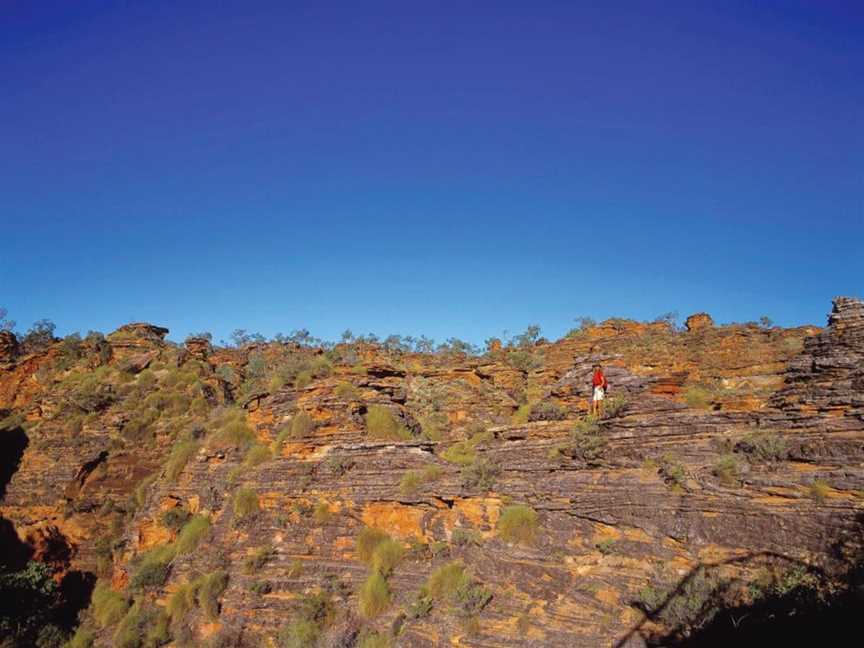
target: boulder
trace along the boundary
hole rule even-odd
[[[212,350],[210,341],[204,337],[192,337],[187,339],[184,344],[185,349],[190,357],[200,360],[206,361]]]
[[[708,314],[703,312],[690,315],[685,322],[686,329],[690,332],[713,327],[714,323],[713,318]]]
[[[110,343],[113,360],[123,363],[129,363],[129,367],[133,372],[137,366],[139,371],[147,367],[152,360],[151,353],[165,347],[164,337],[168,334],[169,329],[146,323],[132,323],[122,326],[108,335],[106,340]]]
[[[169,329],[147,323],[138,322],[140,323],[132,323],[121,326],[117,330],[110,334],[110,337],[118,337],[149,340],[155,342],[161,342],[169,332]]]
[[[19,352],[19,346],[16,335],[10,331],[0,331],[0,363],[7,363],[13,361]]]

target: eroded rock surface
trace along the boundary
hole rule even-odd
[[[0,372],[6,410],[23,416],[28,441],[0,507],[22,538],[63,540],[62,568],[93,572],[127,598],[160,613],[173,593],[205,574],[227,573],[215,615],[195,604],[168,625],[174,641],[203,642],[219,636],[240,645],[279,644],[316,596],[330,604],[315,620],[321,646],[351,646],[371,631],[390,637],[397,646],[640,646],[676,629],[663,613],[646,618],[646,588],[660,589],[707,570],[722,582],[757,583],[767,574],[806,564],[832,574],[859,545],[864,502],[864,303],[840,297],[824,330],[721,326],[689,319],[686,333],[664,325],[611,320],[559,341],[511,348],[495,343],[485,356],[386,352],[373,344],[343,345],[327,352],[278,343],[214,350],[197,342],[182,350],[164,342],[165,329],[136,323],[107,337],[114,353],[101,369],[74,369],[45,378],[36,391],[22,387],[22,373],[37,371],[32,359]],[[390,601],[371,615],[359,599],[373,568],[361,559],[357,538],[366,527],[388,534],[405,553],[383,576]],[[175,545],[184,515],[204,516],[210,521],[197,550],[173,555],[161,579],[142,586],[142,556],[150,549]],[[432,573],[457,560],[473,584],[457,599],[438,598],[419,605]],[[586,421],[592,364],[603,363],[612,387],[607,418]],[[523,537],[505,532],[514,506],[537,515]],[[119,630],[88,622],[99,645],[112,645]],[[85,380],[95,370],[111,390],[103,399]],[[129,362],[143,353],[151,356],[145,368]]]
[[[0,330],[0,364],[12,362],[18,354],[19,348],[17,337],[10,331]]]

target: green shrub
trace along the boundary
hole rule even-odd
[[[476,457],[476,449],[480,444],[489,440],[492,438],[491,434],[482,429],[475,432],[469,439],[457,442],[450,446],[445,451],[441,453],[441,457],[449,462],[464,465],[472,464]]]
[[[19,412],[14,412],[0,419],[0,431],[11,431],[17,428],[25,427],[26,419],[23,413]]]
[[[460,527],[453,530],[451,538],[452,544],[458,547],[463,547],[471,545],[480,546],[482,543],[481,535],[476,531]]]
[[[176,590],[170,595],[166,604],[166,611],[173,624],[183,619],[196,604],[196,589],[194,584],[188,582],[178,586]]]
[[[697,385],[691,385],[686,389],[684,394],[687,405],[692,408],[699,409],[708,409],[711,407],[713,400],[713,395],[707,388]]]
[[[571,435],[570,451],[573,456],[589,464],[593,464],[602,458],[609,442],[602,434],[599,426],[593,417],[587,417],[577,422]]]
[[[97,584],[93,591],[91,599],[91,607],[94,618],[100,627],[104,628],[115,624],[121,620],[125,615],[129,607],[129,605],[125,597],[120,594],[101,582],[97,582]]]
[[[327,590],[305,595],[300,599],[298,606],[298,614],[299,618],[312,621],[320,628],[326,628],[332,621],[336,611],[330,595]]]
[[[433,412],[425,416],[421,417],[420,421],[421,425],[421,436],[426,439],[432,441],[440,441],[444,436],[444,434],[449,424],[449,420],[444,412]]]
[[[505,541],[524,545],[533,544],[536,538],[538,527],[538,517],[536,512],[531,508],[525,505],[513,505],[505,507],[502,511],[497,524],[498,535]]]
[[[287,576],[290,578],[296,578],[302,574],[304,566],[303,561],[296,558],[291,564],[287,572]]]
[[[659,473],[664,482],[668,486],[677,491],[686,490],[686,473],[683,465],[670,454],[665,454],[660,458],[659,467]]]
[[[380,405],[371,405],[367,411],[366,418],[367,431],[370,438],[378,440],[394,441],[407,440],[411,439],[411,434],[409,430],[395,418],[389,409]]]
[[[141,635],[141,602],[135,601],[121,621],[118,626],[113,637],[113,646],[117,648],[142,648],[143,644],[143,638]]]
[[[604,403],[604,413],[606,417],[616,417],[623,411],[627,404],[627,399],[623,396],[613,396],[606,399]]]
[[[166,527],[175,531],[179,531],[191,516],[190,512],[186,509],[178,506],[163,512],[160,517],[161,524]]]
[[[583,435],[594,435],[600,433],[600,428],[596,417],[589,415],[583,418],[578,420],[574,426],[574,434]]]
[[[507,362],[515,369],[526,372],[541,368],[543,365],[543,359],[542,355],[533,352],[526,349],[518,349],[507,352]]]
[[[443,475],[443,469],[436,465],[432,464],[421,470],[410,470],[405,473],[400,481],[399,492],[404,496],[408,496],[414,494],[422,486],[437,480]]]
[[[707,577],[701,568],[682,584],[672,584],[659,587],[649,586],[641,590],[639,594],[640,603],[645,610],[656,617],[660,622],[669,627],[686,627],[697,620],[701,623],[708,623],[716,612],[716,605],[711,605],[718,582],[715,577]]]
[[[94,374],[90,374],[86,376],[72,388],[68,394],[69,400],[82,411],[86,413],[90,413],[102,410],[109,406],[117,397],[111,385],[105,384]]]
[[[260,512],[260,505],[258,495],[254,490],[246,487],[242,487],[236,492],[233,505],[234,515],[236,519],[243,520],[256,515]]]
[[[359,609],[360,613],[364,618],[371,619],[376,617],[383,612],[389,607],[391,600],[391,595],[389,587],[384,576],[377,572],[373,572],[367,579],[362,586],[359,592]]]
[[[371,632],[367,631],[361,635],[357,648],[391,648],[393,645],[391,637],[387,635],[372,631]]]
[[[95,640],[95,633],[85,626],[80,626],[72,637],[64,647],[65,648],[91,648]]]
[[[786,441],[779,433],[770,431],[761,431],[749,435],[736,445],[736,449],[746,454],[749,460],[755,463],[774,463],[783,461],[788,458],[788,449]]]
[[[278,645],[282,648],[308,648],[315,646],[321,634],[321,628],[314,621],[306,619],[300,619],[292,622],[280,631],[277,638]]]
[[[283,376],[277,374],[273,374],[269,379],[267,383],[268,390],[271,394],[276,392],[280,390],[285,384],[285,380]]]
[[[472,581],[460,588],[455,592],[454,610],[457,616],[467,619],[473,618],[476,615],[487,605],[492,598],[492,593],[485,587],[478,583]]]
[[[130,581],[131,587],[136,590],[163,586],[170,572],[170,565],[175,555],[175,549],[173,545],[162,545],[153,548],[139,556],[135,561],[135,571]]]
[[[455,561],[437,568],[429,577],[425,589],[433,600],[445,601],[451,604],[455,613],[462,618],[471,618],[481,611],[492,598],[491,592],[473,579],[460,561]]]
[[[349,456],[343,455],[341,456],[336,455],[328,457],[325,463],[328,470],[340,476],[345,474],[355,465],[353,460]]]
[[[470,577],[466,571],[461,561],[453,561],[434,570],[427,581],[426,588],[431,598],[435,600],[446,600],[452,598],[460,587],[464,587],[470,580]]]
[[[244,420],[235,419],[227,422],[222,426],[213,438],[214,442],[221,444],[233,446],[242,450],[248,449],[255,442],[255,437],[252,431]]]
[[[310,433],[314,427],[314,423],[310,416],[305,412],[302,411],[294,416],[291,422],[291,430],[290,435],[292,439],[299,439],[304,437]]]
[[[312,372],[308,370],[304,370],[297,374],[294,381],[294,385],[295,389],[302,389],[308,386],[312,381]]]
[[[209,410],[210,406],[206,399],[202,396],[196,396],[190,404],[190,410],[192,414],[198,416],[202,416],[206,414]]]
[[[149,648],[152,646],[161,646],[171,642],[171,633],[169,627],[169,619],[163,611],[156,609],[150,608],[145,611],[142,625],[146,632],[144,639],[144,648]]]
[[[266,462],[271,460],[273,457],[273,453],[270,448],[263,445],[253,445],[248,451],[244,459],[244,465],[247,467],[255,467]]]
[[[600,541],[595,544],[595,548],[603,555],[608,555],[613,553],[616,544],[615,540],[610,538]]]
[[[405,551],[402,545],[398,542],[388,537],[377,544],[372,554],[371,561],[371,567],[385,577],[389,576],[402,559],[404,555]]]
[[[175,548],[178,555],[186,554],[190,553],[196,549],[200,542],[209,531],[211,525],[209,517],[202,515],[194,515],[182,528],[175,542]]]
[[[223,381],[229,383],[234,383],[236,376],[234,369],[229,365],[221,365],[217,368],[215,372],[217,376]]]
[[[461,465],[467,465],[473,462],[476,457],[476,450],[469,440],[464,440],[455,443],[444,450],[441,454],[441,458],[449,462]]]
[[[194,441],[184,441],[174,445],[166,463],[165,470],[166,479],[173,482],[177,479],[182,472],[191,457],[195,455],[200,445]]]
[[[378,529],[368,527],[364,527],[358,535],[356,542],[356,551],[358,559],[371,567],[374,553],[378,545],[385,541],[390,539],[388,534]]]
[[[467,488],[474,488],[486,491],[491,490],[501,471],[497,464],[483,457],[476,457],[471,463],[462,467],[461,472],[461,481],[463,486]]]
[[[289,423],[281,425],[276,429],[276,436],[273,443],[273,449],[274,455],[281,455],[286,440],[288,440],[291,436],[291,426],[289,421]]]
[[[265,595],[271,592],[273,588],[271,583],[265,580],[263,581],[256,581],[249,585],[249,591],[260,596]]]
[[[257,572],[276,555],[275,549],[270,545],[265,545],[254,550],[252,554],[245,558],[243,564],[245,573],[252,574]]]
[[[712,469],[713,474],[718,477],[721,483],[726,486],[734,486],[738,484],[740,477],[740,468],[736,456],[731,453],[726,453],[719,457],[715,463]]]
[[[170,641],[170,635],[168,625],[168,617],[160,610],[142,600],[136,600],[118,626],[114,636],[112,645],[116,648],[149,648],[162,645]]]
[[[528,403],[524,403],[518,407],[518,409],[511,415],[511,422],[515,425],[522,425],[528,422],[531,411],[532,404]]]
[[[160,476],[156,473],[154,473],[142,479],[136,486],[133,492],[132,502],[133,508],[139,508],[145,505],[148,495],[151,491],[151,487],[158,478]]]
[[[122,428],[122,434],[124,438],[130,441],[141,441],[152,436],[152,427],[159,417],[159,411],[155,408],[143,408],[135,412]]]
[[[423,588],[409,605],[406,611],[406,615],[409,620],[414,620],[428,616],[433,607],[433,601],[429,595],[427,589]]]
[[[562,407],[557,403],[553,401],[542,401],[531,405],[528,417],[528,422],[541,421],[556,421],[566,419],[566,413]]]
[[[817,503],[822,504],[824,503],[830,491],[830,485],[826,482],[824,480],[816,479],[809,485],[808,490],[810,497],[814,499]]]
[[[352,384],[348,382],[341,382],[335,389],[335,393],[338,398],[345,400],[355,400],[359,397],[359,393],[356,387]]]
[[[310,370],[315,378],[323,378],[332,374],[332,362],[324,355],[319,355],[311,362]]]
[[[321,525],[326,524],[332,520],[333,516],[329,503],[323,500],[318,502],[313,511],[313,518],[316,523]]]
[[[220,610],[218,599],[227,587],[229,578],[227,573],[223,570],[218,570],[200,577],[196,582],[197,596],[198,604],[207,619],[212,621],[218,619]]]

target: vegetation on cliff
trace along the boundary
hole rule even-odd
[[[215,346],[204,333],[173,345],[161,327],[135,323],[112,333],[54,339],[44,322],[21,341],[5,336],[0,361],[0,529],[10,560],[0,565],[0,586],[21,604],[0,618],[11,645],[78,646],[237,645],[436,645],[452,636],[465,645],[517,645],[523,636],[550,646],[588,646],[635,636],[665,645],[714,632],[735,613],[740,633],[774,618],[846,609],[858,566],[864,483],[860,440],[864,434],[863,305],[839,300],[829,328],[780,329],[767,323],[720,327],[700,316],[681,329],[670,316],[655,322],[585,322],[561,341],[548,342],[536,327],[478,349],[456,339],[436,347],[429,339],[345,335],[339,343],[324,343],[303,331],[271,340],[239,330],[232,345]],[[591,365],[602,361],[613,389],[603,419],[588,417]]]

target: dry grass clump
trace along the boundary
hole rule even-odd
[[[405,473],[400,481],[399,492],[404,496],[412,495],[418,491],[422,486],[437,480],[443,475],[443,469],[436,465],[432,464],[420,470],[410,470]]]
[[[235,518],[242,520],[253,516],[260,512],[260,504],[258,494],[253,490],[246,487],[241,487],[236,493],[234,498],[233,507]]]
[[[367,431],[370,438],[378,440],[391,441],[402,441],[411,439],[412,436],[409,430],[393,416],[392,412],[386,407],[379,405],[371,405],[368,409],[366,416],[366,421]]]
[[[364,618],[373,619],[382,613],[390,606],[391,600],[391,592],[386,579],[381,573],[374,571],[367,579],[362,586],[359,592],[359,609],[360,613]]]
[[[533,544],[536,539],[538,528],[538,515],[531,507],[524,505],[513,505],[503,508],[497,524],[498,535],[505,541],[525,545]]]

